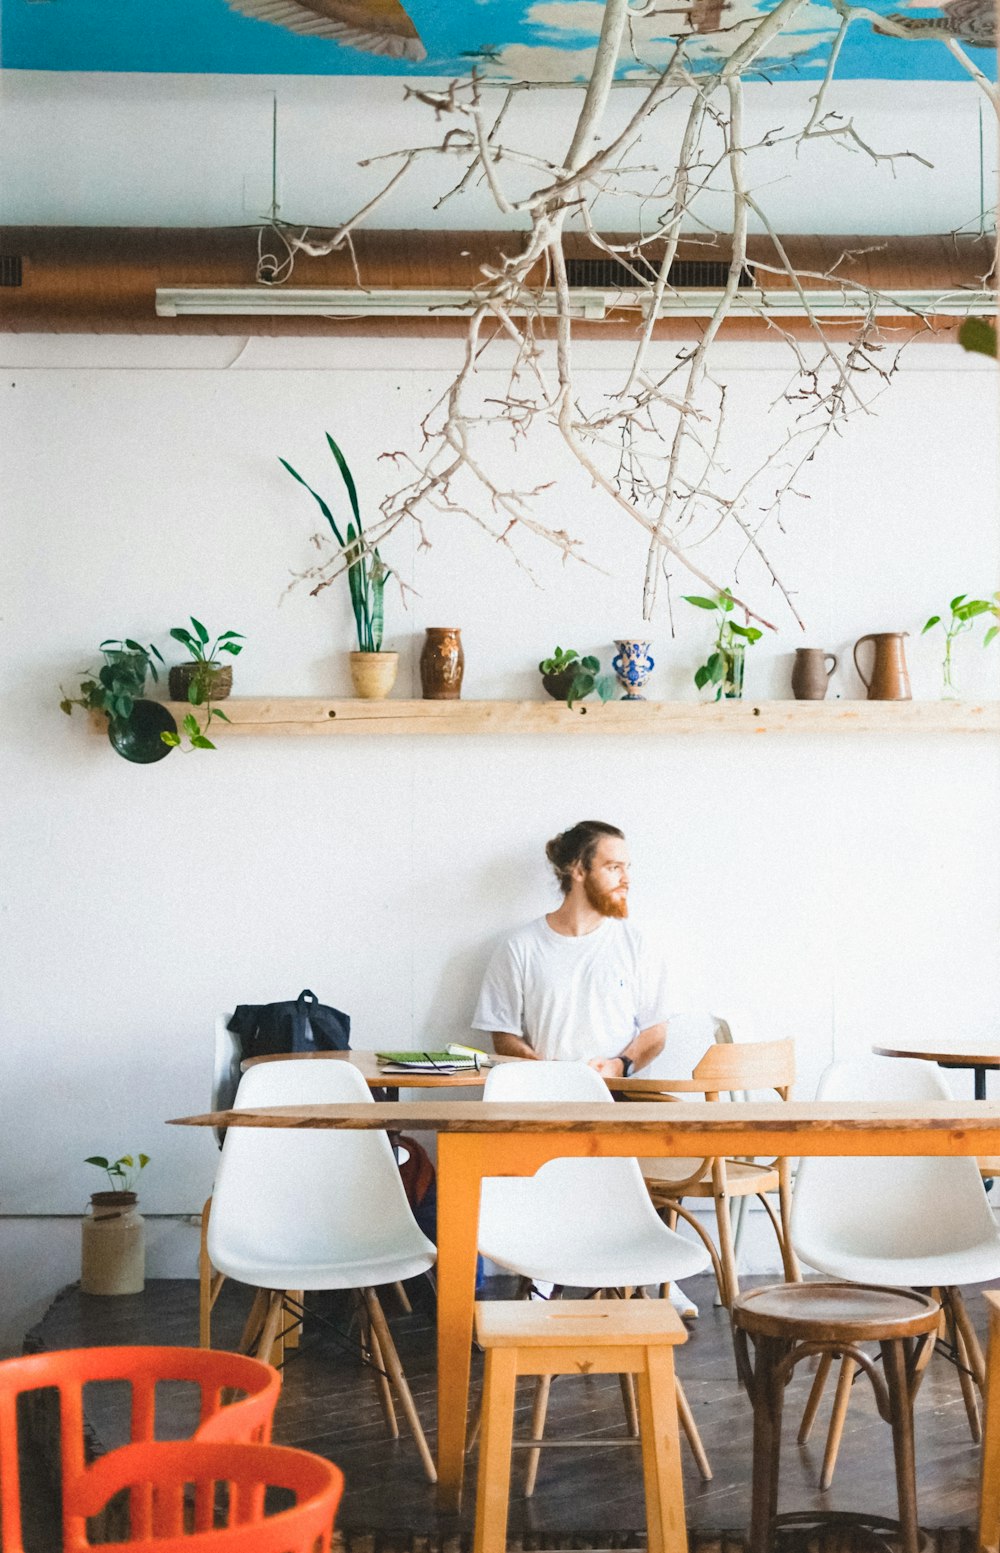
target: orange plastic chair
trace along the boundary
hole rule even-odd
[[[131,1389],[128,1438],[133,1442],[152,1441],[155,1437],[157,1384],[177,1381],[197,1387],[198,1420],[193,1433],[200,1439],[216,1441],[267,1442],[281,1383],[279,1373],[264,1362],[243,1355],[183,1347],[125,1347],[65,1350],[0,1361],[0,1543],[5,1553],[23,1553],[19,1473],[18,1400],[46,1390],[57,1391],[65,1549],[79,1546],[84,1530],[81,1523],[68,1522],[68,1490],[88,1471],[84,1439],[84,1386],[104,1382],[127,1382]]]
[[[339,1468],[313,1453],[269,1445],[216,1444],[193,1440],[178,1442],[150,1442],[127,1446],[103,1456],[75,1485],[71,1496],[74,1519],[96,1516],[121,1492],[128,1492],[129,1540],[85,1546],[105,1546],[127,1553],[277,1553],[327,1553],[344,1479]],[[266,1514],[265,1495],[274,1488],[293,1493],[296,1502],[289,1508]]]

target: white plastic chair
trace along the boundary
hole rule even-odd
[[[703,1245],[684,1238],[666,1227],[655,1212],[635,1158],[553,1159],[528,1178],[489,1178],[483,1181],[480,1212],[479,1247],[482,1255],[525,1280],[592,1290],[622,1290],[664,1284],[699,1273],[711,1264]],[[483,1092],[484,1101],[523,1102],[615,1102],[601,1077],[584,1063],[528,1061],[506,1063],[490,1070]],[[678,1412],[704,1480],[712,1475],[683,1391],[677,1382]],[[549,1386],[547,1377],[541,1378],[536,1396],[532,1437],[542,1439]],[[533,1492],[538,1453],[530,1451],[525,1493]],[[627,1387],[623,1386],[630,1424],[635,1424]]]
[[[981,1436],[975,1386],[982,1390],[985,1372],[981,1348],[965,1308],[960,1286],[1000,1278],[1000,1235],[974,1157],[813,1157],[801,1160],[793,1192],[790,1236],[798,1256],[817,1271],[848,1281],[938,1289],[959,1373],[974,1440]],[[927,1062],[874,1057],[832,1064],[821,1077],[817,1100],[928,1103],[951,1098],[942,1073]],[[823,1489],[830,1487],[856,1364],[843,1358],[821,1479]],[[820,1364],[799,1433],[800,1443],[808,1437],[830,1365]]]
[[[212,1265],[225,1275],[259,1290],[241,1348],[267,1355],[279,1330],[288,1290],[359,1290],[359,1304],[387,1423],[394,1436],[398,1433],[389,1385],[391,1380],[415,1438],[428,1480],[436,1481],[435,1467],[375,1289],[428,1271],[435,1264],[436,1248],[419,1228],[410,1209],[387,1135],[384,1131],[230,1128],[226,1135],[216,1179],[207,1234],[207,1253]],[[256,1065],[242,1077],[234,1109],[271,1105],[373,1103],[368,1086],[361,1074],[347,1062],[276,1061]]]

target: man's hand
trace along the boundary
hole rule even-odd
[[[587,1064],[603,1077],[620,1077],[624,1075],[624,1061],[619,1057],[592,1058]]]

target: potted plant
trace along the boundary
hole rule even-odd
[[[366,699],[382,699],[388,696],[395,682],[398,669],[398,653],[382,651],[384,615],[384,586],[390,571],[381,558],[377,547],[370,547],[364,535],[355,483],[344,455],[330,434],[326,432],[326,439],[343,481],[353,516],[342,534],[328,504],[283,457],[279,460],[288,473],[310,492],[324,516],[341,551],[349,587],[357,634],[358,650],[350,654],[351,674],[356,696]]]
[[[974,621],[984,615],[992,615],[994,620],[985,633],[982,645],[987,648],[1000,632],[1000,591],[990,599],[971,599],[965,594],[959,595],[951,600],[949,606],[950,619],[946,623],[941,615],[934,615],[927,620],[921,634],[925,634],[937,625],[941,625],[945,633],[944,652],[942,663],[943,687],[943,698],[948,699],[956,698],[958,694],[954,678],[953,647],[956,640],[960,635],[972,630]]]
[[[712,598],[700,596],[683,596],[686,602],[696,607],[716,614],[716,634],[713,651],[694,674],[694,683],[699,690],[712,685],[716,687],[714,699],[742,699],[745,648],[759,640],[763,633],[757,628],[747,625],[740,625],[731,618],[735,605],[731,590],[726,588]]]
[[[91,1194],[89,1215],[82,1222],[81,1290],[85,1293],[103,1296],[143,1292],[145,1265],[144,1222],[137,1209],[136,1179],[149,1161],[148,1154],[134,1155],[124,1155],[113,1161],[103,1156],[89,1156],[85,1162],[100,1169],[107,1177],[109,1188]]]
[[[152,763],[170,753],[162,734],[176,735],[176,724],[168,709],[161,703],[143,699],[147,674],[158,680],[155,660],[162,663],[163,659],[155,645],[145,646],[131,639],[108,639],[100,644],[106,661],[96,675],[91,670],[81,683],[79,697],[70,697],[62,690],[61,710],[70,716],[74,706],[106,713],[108,720],[108,739],[118,753],[131,762]]]
[[[613,698],[616,690],[615,679],[610,675],[602,675],[599,659],[591,654],[581,658],[575,649],[564,651],[557,646],[553,655],[539,663],[543,686],[548,694],[557,700],[565,700],[569,708],[595,691],[603,703]]]
[[[175,700],[185,700],[194,707],[204,708],[204,720],[200,724],[195,713],[189,713],[182,719],[182,729],[189,739],[191,749],[216,749],[207,735],[213,717],[228,722],[228,716],[213,704],[213,700],[226,698],[232,689],[232,665],[222,665],[218,660],[221,653],[237,656],[242,650],[243,634],[230,630],[218,635],[210,645],[210,634],[201,622],[190,616],[192,630],[182,627],[171,628],[169,635],[186,646],[191,656],[190,661],[170,667],[168,681],[171,697]],[[167,730],[161,734],[162,742],[170,747],[179,747],[182,741],[175,727],[173,731]]]

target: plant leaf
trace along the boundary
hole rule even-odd
[[[86,1158],[84,1162],[98,1167],[102,1169],[109,1169],[109,1162],[106,1158],[99,1156],[92,1156]]]
[[[200,733],[200,728],[196,718],[193,714],[189,714],[184,717],[182,726],[187,734],[192,737]]]
[[[209,739],[202,734],[195,734],[191,740],[192,748],[214,750],[216,747]]]
[[[226,722],[231,724],[231,720],[226,713],[217,707],[213,707],[210,713],[210,717],[218,718]]]
[[[987,648],[1000,632],[1000,626],[994,625],[989,628],[984,637],[983,646]]]
[[[327,521],[338,544],[343,548],[344,540],[330,509],[323,499],[298,473],[287,461],[279,456],[279,461],[286,469],[313,497]]]
[[[600,666],[599,660],[592,655],[588,655],[581,660],[581,668],[586,671],[595,674],[599,672]]]
[[[713,611],[718,607],[715,601],[706,598],[701,596],[687,596],[683,596],[685,601],[693,605],[702,609]]]
[[[958,340],[961,346],[968,351],[984,354],[995,358],[997,354],[997,336],[995,323],[984,319],[970,317],[963,321],[958,333]]]
[[[940,623],[941,619],[940,615],[935,615],[930,617],[922,629],[921,634],[924,634],[936,625]]]
[[[707,664],[699,666],[694,675],[694,683],[699,690],[703,688],[709,681],[710,676]]]
[[[359,532],[362,532],[362,523],[360,515],[356,489],[352,474],[345,457],[331,435],[327,431],[326,436],[329,447],[337,463],[344,483]]]
[[[210,639],[208,631],[202,623],[192,616],[191,621],[198,638],[203,645],[207,645]]]
[[[954,597],[950,602],[949,608],[954,612],[967,596],[965,593]]]
[[[176,733],[168,731],[161,731],[160,736],[161,741],[166,745],[170,747],[178,747],[180,743],[179,737]]]

